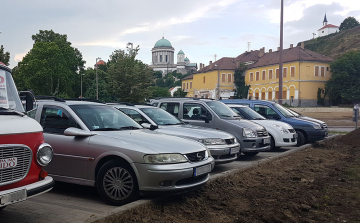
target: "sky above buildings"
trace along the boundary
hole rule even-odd
[[[99,56],[106,62],[113,51],[117,49],[126,49],[126,43],[131,42],[135,47],[139,46],[140,50],[137,58],[148,64],[151,64],[151,50],[156,42],[163,36],[170,41],[176,53],[181,49],[192,62],[207,64],[215,59],[215,53],[218,59],[222,57],[235,57],[244,52],[248,49],[248,42],[251,42],[250,50],[255,50],[265,47],[266,52],[270,49],[275,49],[279,46],[280,14],[280,0],[184,0],[180,1],[158,0],[134,0],[130,1],[120,0],[68,0],[56,1],[34,0],[1,0],[1,9],[2,18],[0,26],[0,44],[11,54],[10,67],[14,67],[29,51],[32,47],[33,43],[31,36],[42,30],[53,30],[57,33],[66,34],[73,47],[79,48],[87,67],[92,67]],[[284,0],[284,48],[312,38],[314,33],[321,28],[325,12],[329,23],[338,26],[347,16],[353,16],[360,21],[360,1],[352,0]]]

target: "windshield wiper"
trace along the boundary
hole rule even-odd
[[[161,124],[164,125],[180,125],[184,123],[176,123],[174,124]]]
[[[1,107],[0,108],[0,115],[18,115],[22,117],[26,115],[22,113],[14,110]]]
[[[98,128],[91,131],[117,131],[121,129],[116,128]]]
[[[130,130],[141,129],[139,127],[131,126],[124,126],[126,127],[122,127],[119,129],[117,130]]]

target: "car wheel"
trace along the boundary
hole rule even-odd
[[[127,203],[133,200],[138,197],[138,185],[136,177],[132,169],[127,165],[122,164],[120,160],[111,160],[104,164],[100,169],[97,178],[96,182],[99,193],[103,199],[107,202],[112,205],[122,205]]]
[[[258,154],[260,152],[244,152],[243,151],[244,155],[249,156],[254,156]]]
[[[275,151],[275,150],[279,148],[277,147],[275,147],[275,141],[273,137],[274,136],[271,136],[270,149],[270,151]]]
[[[297,135],[298,135],[297,142],[297,146],[301,146],[305,144],[305,139],[306,141],[305,137],[303,133],[299,131],[296,131]]]

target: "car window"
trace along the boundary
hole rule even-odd
[[[212,120],[212,116],[211,114],[203,105],[194,103],[184,103],[183,108],[183,119],[199,120],[203,120],[199,117],[202,115],[204,115],[209,119],[207,120]]]
[[[161,108],[166,111],[175,116],[178,117],[179,109],[180,105],[179,103],[175,103],[169,102],[171,103],[166,102],[165,103],[161,103],[160,108]]]
[[[158,125],[176,125],[183,124],[178,118],[163,110],[163,109],[158,108],[154,108],[148,107],[150,108],[141,108],[139,109],[143,112]]]
[[[123,108],[119,108],[119,110],[123,112],[138,123],[140,124],[145,123],[151,124],[146,118],[137,111],[133,109]]]
[[[245,119],[249,119],[245,116],[247,115],[245,114],[239,109],[235,107],[231,107],[232,110],[242,118]]]
[[[66,129],[70,127],[80,128],[79,126],[74,120],[64,109],[57,107],[50,107],[44,106],[41,115],[40,124],[42,125],[44,133],[46,133],[63,134],[65,130]]]
[[[240,117],[227,106],[224,103],[216,101],[210,101],[205,103],[221,118],[226,119],[231,119],[238,118]]]
[[[27,112],[27,116],[31,118],[35,119],[36,111],[37,113],[37,108],[36,108],[32,110]]]
[[[271,108],[270,107],[265,105],[255,104],[254,106],[254,110],[260,114],[261,115],[268,119],[277,119],[277,117],[281,117],[276,113],[276,111]]]

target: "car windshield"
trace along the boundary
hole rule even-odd
[[[250,120],[265,120],[266,118],[262,116],[255,111],[248,107],[232,107],[230,106],[234,111],[244,118]]]
[[[140,108],[140,110],[144,112],[146,115],[158,125],[175,125],[184,124],[180,120],[171,114],[164,110],[159,108],[154,108],[150,107],[148,108]]]
[[[296,117],[284,107],[276,103],[274,103],[274,107],[285,117],[289,118],[290,117]]]
[[[216,101],[209,101],[211,102],[206,102],[206,103],[220,118],[229,119],[236,118],[240,118],[240,116],[233,111],[227,106],[224,103]]]
[[[291,109],[287,108],[286,108],[288,111],[296,117],[298,117],[303,116],[301,114]]]
[[[129,117],[120,111],[116,109],[109,106],[101,105],[84,104],[82,105],[69,105],[84,123],[91,131],[107,131],[128,130],[140,129],[144,128]]]
[[[1,110],[10,109],[12,109],[19,112],[24,112],[24,107],[23,107],[14,82],[11,73],[7,71],[3,70],[0,69],[0,106]]]

